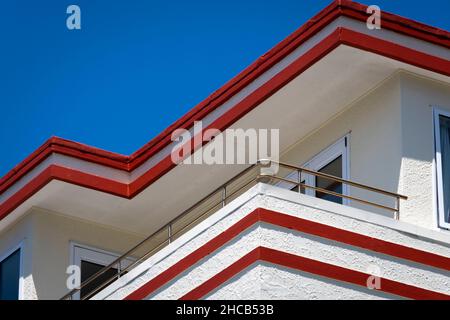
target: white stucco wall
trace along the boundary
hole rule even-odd
[[[37,208],[33,208],[26,216],[9,230],[0,235],[0,254],[12,247],[22,242],[24,250],[23,255],[23,268],[24,282],[23,299],[59,299],[69,291],[66,287],[67,274],[65,272],[70,263],[70,243],[73,242],[112,252],[124,252],[140,241],[141,237],[100,225],[67,217],[56,213]]]
[[[337,115],[285,151],[281,157],[282,161],[301,166],[339,139],[349,134],[348,144],[349,148],[349,179],[358,182],[394,192],[398,192],[400,173],[402,145],[401,138],[401,109],[400,76],[397,72],[390,78],[381,83],[375,88],[345,108],[343,112]],[[394,201],[389,198],[355,188],[350,188],[349,195],[394,207]],[[373,207],[369,207],[353,201],[350,205],[391,216],[391,213]]]
[[[0,235],[0,257],[5,258],[5,255],[9,254],[19,246],[21,246],[22,263],[21,274],[22,279],[19,288],[21,299],[36,299],[36,292],[34,284],[31,261],[33,256],[32,252],[33,250],[33,244],[32,240],[33,236],[33,222],[31,216],[26,216],[11,226]]]
[[[437,229],[437,213],[434,207],[435,200],[433,175],[434,143],[432,105],[450,111],[450,85],[414,75],[400,70],[391,77],[350,105],[341,113],[307,136],[301,139],[281,155],[281,161],[298,165],[302,165],[340,138],[349,133],[349,146],[350,152],[349,167],[350,171],[349,176],[351,180],[408,196],[408,201],[401,201],[401,220],[428,228]],[[350,195],[394,207],[394,202],[388,198],[354,188],[350,188]],[[385,215],[392,215],[385,211],[352,202],[351,206],[362,208]]]
[[[95,297],[97,299],[122,299],[145,283],[153,278],[226,229],[258,207],[266,208],[387,241],[450,257],[450,236],[411,225],[365,211],[336,204],[275,187],[260,184],[249,191],[150,258]],[[384,278],[443,293],[450,294],[450,275],[438,269],[309,235],[264,223],[257,223],[226,244],[203,259],[148,296],[148,299],[177,299],[201,284],[258,246],[262,246],[350,269],[368,273],[374,265],[380,269]],[[243,272],[245,276],[232,279],[210,294],[210,298],[218,297],[226,299],[236,298],[235,292],[229,288],[241,286],[234,281],[241,281],[246,293],[241,293],[242,298],[326,298],[333,295],[337,298],[362,298],[368,295],[372,298],[389,298],[393,296],[371,292],[363,287],[349,285],[329,279],[307,276],[299,272],[292,272],[283,268],[259,264],[254,269],[250,268]],[[312,290],[305,295],[305,289],[312,285]],[[297,285],[293,287],[289,279],[295,279]],[[268,270],[269,280],[261,270]],[[250,281],[262,274],[259,281]],[[319,287],[327,292],[320,293]],[[320,286],[321,281],[327,284]]]
[[[401,78],[402,119],[401,123],[402,133],[402,152],[401,175],[399,191],[411,197],[403,205],[402,220],[430,228],[437,229],[437,214],[433,203],[436,199],[434,192],[433,169],[433,162],[435,157],[434,150],[433,106],[450,111],[450,85],[404,73]]]

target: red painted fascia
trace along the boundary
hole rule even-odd
[[[76,170],[56,165],[50,165],[35,177],[21,189],[6,200],[0,207],[0,221],[4,218],[24,202],[46,185],[53,180],[62,181],[114,195],[119,197],[128,198],[129,190],[129,185],[101,177],[89,174]]]
[[[56,153],[95,163],[116,169],[128,171],[128,156],[118,154],[91,147],[90,146],[56,137],[52,137],[22,162],[14,168],[2,178],[0,180],[0,194],[7,190],[14,183],[37,166],[53,153]]]
[[[414,262],[448,271],[450,271],[450,258],[428,252],[382,240],[319,223],[270,210],[258,208],[190,254],[149,281],[125,298],[132,300],[143,299],[206,257],[220,248],[256,223],[263,222],[330,240],[335,241],[367,250]],[[243,268],[252,263],[248,257],[238,264]],[[254,258],[254,253],[250,256]],[[222,279],[223,275],[218,278]]]
[[[366,20],[368,16],[366,12],[367,6],[352,1],[338,0],[333,2],[292,34],[277,45],[207,98],[145,145],[130,156],[125,156],[56,137],[52,137],[28,157],[0,179],[0,195],[2,193],[52,153],[56,152],[113,168],[130,172],[139,166],[170,143],[170,136],[174,129],[191,127],[194,121],[199,120],[222,104],[263,73],[290,53],[297,47],[314,35],[339,16],[345,16],[362,21]],[[450,33],[444,30],[436,28],[386,12],[382,12],[382,27],[397,32],[442,46],[446,48],[450,48]],[[153,174],[153,176],[160,176],[165,173]]]
[[[450,48],[450,32],[439,28],[434,27],[397,15],[383,11],[381,13],[381,28],[391,30],[405,35],[411,37],[423,40],[446,48]],[[352,1],[344,0],[339,1],[339,8],[341,15],[361,21],[365,22],[369,16],[366,12],[368,6]]]
[[[445,75],[450,77],[450,61],[437,57],[426,54],[422,52],[410,49],[403,46],[374,37],[368,37],[361,33],[345,28],[340,28],[340,43],[346,45],[366,51],[381,55],[390,58],[421,68],[425,69]]]

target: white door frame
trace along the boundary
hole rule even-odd
[[[434,197],[435,201],[437,201],[437,206],[438,226],[446,229],[450,229],[450,223],[445,222],[444,212],[445,214],[444,201],[443,187],[442,164],[441,146],[440,133],[440,125],[439,116],[444,116],[450,118],[450,112],[440,109],[436,107],[433,107],[433,117],[434,133],[435,137],[434,141],[435,151],[435,160],[436,166],[435,185],[436,185]]]
[[[90,246],[71,241],[70,244],[70,265],[74,265],[80,267],[80,277],[81,275],[81,262],[85,261],[101,265],[106,266],[110,264],[116,259],[122,255],[120,253],[108,251]],[[121,268],[125,268],[129,266],[135,259],[128,257],[121,262]],[[80,299],[80,292],[78,291],[73,297],[73,299],[78,300]]]
[[[344,136],[333,143],[313,157],[305,163],[300,165],[301,167],[315,171],[318,171],[331,162],[340,156],[342,156],[342,179],[350,180],[350,132]],[[304,180],[307,185],[315,186],[315,176],[309,174],[301,173],[300,181]],[[298,176],[297,172],[292,172],[285,178],[291,180],[296,181],[298,180]],[[350,189],[348,185],[344,184],[343,185],[342,191],[344,195],[350,195]],[[315,196],[315,191],[310,188],[305,188],[305,194]],[[292,185],[285,182],[278,182],[277,186],[287,188]],[[346,205],[350,203],[350,199],[342,198],[342,203]]]
[[[303,166],[304,168],[309,169],[314,171],[318,171],[336,159],[340,156],[342,157],[342,179],[349,180],[349,142],[350,134],[347,134],[319,153],[306,163]],[[304,179],[307,185],[314,186],[316,181],[316,176],[310,174],[306,174],[302,179]],[[349,186],[343,183],[342,190],[343,195],[349,195]],[[315,196],[315,189],[307,188],[305,192],[309,195]],[[348,205],[349,201],[345,198],[342,198],[342,204]]]

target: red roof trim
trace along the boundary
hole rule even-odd
[[[121,197],[128,198],[129,192],[129,185],[112,180],[89,174],[76,170],[56,165],[50,165],[35,177],[21,189],[5,201],[0,207],[0,220],[4,218],[43,187],[53,180],[64,181],[76,185],[88,188]]]
[[[79,159],[121,170],[127,170],[128,166],[126,162],[128,158],[127,156],[121,155],[98,149],[79,143],[63,139],[56,137],[52,137],[34,152],[24,161],[13,169],[0,180],[0,195],[12,185],[46,159],[53,153],[69,156]]]
[[[296,217],[270,210],[258,208],[217,236],[149,281],[132,293],[128,295],[125,299],[143,299],[162,286],[173,279],[192,266],[233,239],[256,223],[263,222],[304,233],[310,234],[330,240],[339,242],[364,249],[380,253],[445,270],[450,271],[450,258],[378,239],[327,225]]]
[[[449,76],[450,72],[450,61],[423,53],[400,45],[343,28],[338,28],[327,37],[272,78],[203,130],[211,128],[223,130],[252,110],[286,84],[307,69],[317,61],[341,44],[347,45],[378,54]],[[111,189],[116,190],[112,185],[121,184],[118,182],[86,173],[83,174],[89,178],[82,186],[128,198],[132,198],[163,175],[175,167],[169,155],[134,181],[117,189],[123,191],[119,194],[115,191],[111,193]],[[99,151],[95,155],[87,146],[57,139],[53,138],[35,152],[37,156],[25,164],[25,174],[56,150],[66,155],[83,155],[85,160],[90,159],[94,161],[100,157],[104,163],[120,163],[125,156],[112,156],[109,152]],[[41,188],[44,185],[33,182],[36,178],[14,195],[14,199],[22,199],[13,201],[9,199],[0,205],[0,220]],[[4,192],[9,186],[20,178],[21,173],[13,176],[0,187],[0,194]],[[75,180],[71,181],[70,176],[63,181],[78,184]],[[24,192],[33,186],[37,189],[32,192]],[[48,181],[60,178],[54,174]],[[101,180],[105,182],[100,184],[96,181]]]
[[[434,27],[394,14],[382,11],[381,18],[381,25],[382,29],[388,29],[412,37],[426,41],[446,48],[450,48],[450,32],[439,28]],[[356,2],[345,0],[340,0],[340,6],[342,15],[365,22],[369,16],[366,12],[368,6]]]
[[[126,156],[55,137],[51,138],[22,162],[0,179],[0,194],[47,157],[51,153],[56,152],[107,166],[124,171],[131,171],[140,165],[170,143],[170,135],[175,128],[187,128],[192,126],[193,122],[203,117],[215,109],[247,85],[305,41],[315,34],[337,17],[346,16],[363,21],[367,20],[366,6],[355,2],[344,0],[336,0],[307,22],[291,35],[277,45],[207,98],[145,145],[130,156]],[[450,33],[444,30],[436,28],[383,11],[382,16],[383,28],[392,30],[448,48],[450,47]]]
[[[261,246],[253,250],[225,269],[183,296],[179,300],[196,300],[200,299],[224,283],[244,270],[257,261],[265,261],[277,265],[344,282],[367,288],[367,281],[372,275],[322,262],[304,257]],[[388,279],[380,277],[380,289],[373,289],[379,291],[407,298],[421,300],[450,300],[450,296],[445,294],[417,287]]]

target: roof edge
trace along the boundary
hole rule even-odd
[[[335,0],[329,5],[309,20],[293,33],[259,58],[253,63],[197,105],[182,117],[169,126],[149,142],[129,156],[123,155],[58,137],[52,137],[37,149],[0,179],[0,194],[53,153],[63,154],[116,169],[130,172],[157,153],[171,142],[170,135],[177,128],[188,128],[192,126],[193,122],[199,120],[217,108],[287,55],[338,17],[345,16],[361,21],[365,21],[369,15],[366,12],[368,6],[348,0]],[[383,19],[382,24],[386,29],[405,34],[450,49],[450,32],[390,13],[382,12]]]

